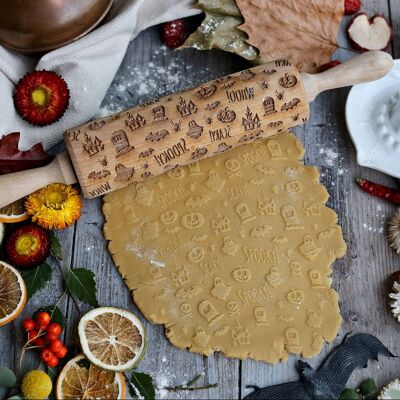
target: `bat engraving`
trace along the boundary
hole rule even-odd
[[[139,157],[140,158],[146,158],[150,156],[154,151],[154,149],[152,148],[150,148],[144,151],[140,152]]]
[[[100,171],[93,171],[89,173],[88,178],[89,179],[97,180],[100,179],[107,177],[112,174],[107,170],[104,170]]]
[[[293,98],[290,102],[286,103],[284,103],[281,107],[281,111],[286,111],[290,110],[294,108],[300,103],[300,99],[296,98]]]
[[[208,104],[207,105],[205,108],[207,110],[213,110],[217,108],[221,103],[220,101],[215,101],[215,102]]]
[[[161,129],[160,131],[152,132],[151,132],[147,135],[145,139],[146,141],[157,142],[163,139],[169,135],[169,132],[165,129]]]

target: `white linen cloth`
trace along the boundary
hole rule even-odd
[[[48,149],[62,139],[62,134],[68,129],[86,122],[95,115],[123,59],[130,41],[137,36],[139,32],[150,26],[171,20],[195,14],[199,11],[190,7],[192,0],[116,0],[105,23],[84,37],[68,45],[50,52],[39,59],[32,58],[4,48],[0,46],[0,137],[12,132],[19,131],[21,135],[19,146],[20,150],[26,150],[37,143],[43,143],[44,148]],[[45,127],[36,127],[29,124],[19,117],[15,110],[12,97],[14,86],[24,74],[35,69],[40,70],[44,69],[55,71],[65,79],[70,89],[70,101],[68,110],[58,122]]]

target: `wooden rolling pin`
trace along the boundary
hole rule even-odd
[[[212,81],[190,90],[158,99],[102,119],[93,121],[66,132],[64,136],[69,155],[62,153],[49,165],[42,168],[0,176],[0,187],[9,189],[0,191],[0,208],[50,183],[59,182],[70,184],[76,182],[75,172],[85,197],[93,198],[123,187],[131,183],[155,176],[175,167],[190,164],[241,145],[274,135],[283,130],[306,122],[309,115],[309,104],[321,91],[379,79],[391,69],[393,61],[389,54],[381,51],[370,51],[322,73],[313,75],[301,73],[284,58]],[[72,160],[73,168],[68,158]]]

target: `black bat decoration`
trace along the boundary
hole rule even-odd
[[[377,338],[369,334],[357,334],[350,337],[346,336],[340,345],[334,348],[326,358],[320,367],[314,371],[310,365],[303,361],[299,360],[297,364],[297,369],[300,376],[300,381],[286,383],[262,388],[255,386],[246,386],[250,388],[256,389],[244,398],[244,400],[316,400],[333,400],[338,399],[345,386],[346,383],[354,369],[359,368],[366,368],[369,359],[378,360],[378,355],[381,354],[390,357],[395,357]]]

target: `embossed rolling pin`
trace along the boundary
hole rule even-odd
[[[123,187],[131,183],[153,177],[178,166],[186,165],[228,150],[234,147],[274,135],[282,130],[305,123],[309,115],[309,104],[321,91],[379,79],[392,68],[393,60],[389,54],[378,51],[369,51],[323,73],[312,75],[300,72],[286,60],[282,59],[211,81],[196,88],[149,102],[111,116],[93,121],[66,132],[64,136],[69,155],[62,153],[48,166],[29,171],[0,176],[1,188],[11,187],[10,191],[0,191],[0,208],[50,183],[61,182],[70,184],[76,181],[75,172],[85,197],[93,198]]]

